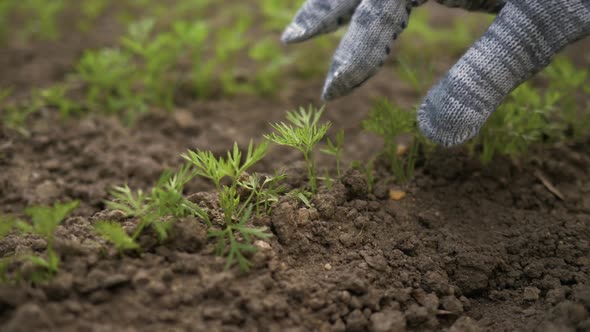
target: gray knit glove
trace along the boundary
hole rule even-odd
[[[441,80],[430,90],[418,112],[418,124],[425,136],[444,146],[457,145],[475,136],[487,119],[511,91],[548,65],[553,56],[569,44],[590,34],[590,0],[435,0],[444,5],[499,13],[491,27]],[[334,56],[322,94],[323,100],[330,100],[347,94],[367,80],[377,72],[389,54],[394,41],[406,26],[412,8],[423,4],[428,0],[307,0],[283,34],[282,39],[285,43],[299,42],[323,33],[331,32],[351,20],[350,26]]]

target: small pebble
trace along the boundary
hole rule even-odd
[[[271,249],[271,245],[270,244],[266,242],[261,240],[258,240],[254,242],[254,245],[262,249],[268,250]]]
[[[324,266],[324,268],[325,270],[330,271],[332,269],[332,265],[330,263],[326,263]]]
[[[406,192],[398,190],[393,190],[393,189],[389,191],[389,197],[391,200],[398,201],[402,199],[406,196]]]

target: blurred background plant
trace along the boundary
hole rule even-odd
[[[137,117],[153,109],[173,110],[185,100],[224,98],[247,94],[268,97],[277,96],[287,80],[321,78],[325,75],[332,54],[345,29],[289,49],[280,43],[278,36],[291,19],[303,0],[268,0],[235,2],[230,5],[209,0],[127,0],[123,1],[105,0],[5,0],[0,3],[0,44],[11,45],[15,43],[24,44],[42,41],[58,46],[69,35],[89,36],[99,20],[110,19],[108,25],[117,25],[105,46],[84,50],[60,87],[38,86],[47,96],[42,104],[37,96],[38,92],[29,92],[34,102],[21,103],[22,116],[9,115],[20,119],[19,128],[33,108],[48,107],[57,109],[63,117],[88,112],[97,112],[119,115],[127,124],[132,124]],[[400,41],[398,58],[407,60],[394,63],[399,72],[423,91],[428,82],[409,75],[408,66],[417,68],[432,60],[423,54],[435,56],[442,45],[458,54],[474,40],[480,30],[473,27],[482,23],[475,18],[459,20],[453,25],[442,28],[433,24],[433,19],[427,10],[419,10],[413,17],[405,35]]]

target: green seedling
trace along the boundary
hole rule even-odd
[[[9,215],[6,215],[0,214],[0,239],[4,238],[6,236],[12,231],[15,226],[18,219],[15,218]]]
[[[284,67],[294,62],[294,56],[286,56],[282,54],[279,45],[277,45],[276,41],[270,38],[266,38],[256,43],[249,51],[249,57],[253,60],[260,64],[264,64],[256,73],[254,83],[259,94],[270,95],[274,94],[278,89],[278,83],[280,80]]]
[[[115,187],[111,194],[114,199],[105,203],[110,209],[122,211],[126,216],[138,218],[139,224],[131,238],[134,242],[141,235],[143,231],[149,228],[156,233],[160,241],[164,241],[169,237],[169,233],[174,221],[181,217],[196,216],[209,223],[209,218],[206,212],[183,196],[183,188],[194,176],[190,171],[190,167],[187,165],[182,167],[175,173],[167,171],[163,173],[156,185],[148,195],[139,190],[134,193],[128,186]],[[103,227],[101,234],[109,241],[119,246],[121,231],[112,231],[116,227],[122,228],[119,224],[114,223]],[[109,230],[113,232],[103,232]]]
[[[132,60],[131,56],[125,52],[119,49],[104,49],[96,51],[86,51],[76,67],[76,72],[78,76],[86,85],[86,103],[89,109],[110,114],[116,114],[120,112],[124,112],[124,118],[127,123],[132,123],[138,115],[147,111],[147,106],[143,96],[137,94],[134,90],[138,70]]]
[[[223,20],[231,23],[217,28],[214,40],[214,58],[210,60],[216,63],[216,69],[220,70],[219,77],[222,90],[225,95],[233,95],[241,93],[251,93],[254,91],[247,81],[241,80],[236,75],[239,65],[240,54],[244,54],[250,40],[245,36],[253,23],[253,18],[245,8],[239,6],[226,11]],[[201,66],[197,62],[195,66]]]
[[[68,203],[57,203],[52,206],[36,206],[25,209],[25,214],[30,218],[31,223],[20,220],[14,220],[14,227],[24,233],[33,234],[43,238],[47,243],[46,257],[31,255],[26,258],[43,270],[33,277],[33,282],[39,282],[48,279],[57,273],[59,268],[59,256],[55,251],[53,246],[56,229],[67,216],[78,207],[79,201],[73,201]]]
[[[403,110],[393,105],[385,99],[380,99],[370,113],[369,118],[362,123],[365,130],[372,132],[382,137],[385,143],[385,155],[391,163],[391,171],[400,183],[405,183],[413,178],[416,159],[418,153],[419,147],[423,144],[424,140],[420,135],[417,127],[415,111],[409,111]],[[407,154],[403,156],[400,155],[398,140],[401,135],[408,136],[411,141]]]
[[[126,35],[121,38],[121,47],[87,52],[80,61],[77,67],[77,75],[87,86],[86,100],[90,108],[96,110],[105,109],[109,113],[117,113],[124,112],[124,119],[131,124],[140,114],[144,113],[152,106],[158,106],[168,109],[173,109],[175,94],[180,84],[177,69],[182,58],[191,57],[195,63],[201,61],[202,45],[208,34],[208,25],[203,22],[190,23],[183,21],[176,21],[169,30],[155,33],[156,20],[152,19],[145,19],[130,24]],[[200,70],[198,77],[209,81],[209,75],[203,76]]]
[[[66,8],[66,0],[47,1],[43,0],[4,0],[0,2],[0,42],[6,41],[10,37],[16,37],[26,41],[32,38],[46,40],[54,40],[58,38],[60,33],[59,28],[59,17]],[[19,24],[18,29],[14,29],[13,24]],[[13,18],[19,18],[14,21]]]
[[[434,76],[434,70],[432,62],[423,56],[417,57],[408,57],[400,56],[397,60],[397,66],[395,68],[396,75],[409,84],[417,95],[421,96],[425,95],[428,90],[432,85]]]
[[[257,2],[264,17],[265,18],[264,23],[265,28],[272,31],[281,31],[292,19],[293,14],[301,4],[303,2],[299,0],[292,1],[294,0],[262,0]]]
[[[51,87],[37,90],[32,92],[31,97],[22,104],[5,105],[2,110],[2,119],[6,127],[16,130],[20,133],[25,136],[29,135],[26,125],[27,120],[32,114],[36,113],[45,108],[53,108],[57,110],[61,118],[68,118],[73,115],[81,112],[80,106],[66,95],[68,88],[64,85],[56,85]],[[0,103],[9,96],[10,90],[0,92]]]
[[[279,201],[279,195],[285,191],[286,189],[285,185],[279,183],[286,178],[286,174],[280,174],[272,176],[263,176],[257,173],[246,176],[248,177],[244,180],[238,180],[239,187],[243,188],[250,192],[249,200],[253,201],[256,211],[256,215],[259,217],[262,211],[268,214],[271,212],[271,205]]]
[[[292,197],[294,197],[304,204],[307,208],[313,208],[313,206],[310,199],[311,199],[311,193],[307,191],[299,189],[300,190],[295,190],[289,193]]]
[[[65,119],[81,112],[81,106],[67,96],[67,86],[63,85],[56,85],[54,86],[40,90],[34,95],[33,103],[36,108],[47,107],[55,107],[60,115],[61,118]]]
[[[60,33],[58,25],[60,14],[65,10],[66,2],[65,0],[55,0],[51,1],[39,0],[24,0],[19,4],[22,9],[32,19],[29,19],[25,26],[24,33],[33,36],[37,36],[43,39],[54,40],[58,38]]]
[[[548,79],[544,89],[534,87],[530,81],[516,89],[488,120],[477,137],[468,145],[472,154],[477,154],[482,163],[488,163],[497,155],[507,156],[514,160],[528,153],[533,146],[540,147],[566,138],[579,139],[586,134],[590,124],[590,115],[587,111],[579,112],[579,97],[584,91],[584,87],[587,83],[588,70],[576,69],[571,62],[563,58],[559,58],[541,74]]]
[[[92,27],[93,23],[104,13],[110,3],[110,0],[85,0],[80,2],[80,9],[82,16],[78,24],[79,29],[84,32],[89,31]]]
[[[590,113],[587,109],[580,112],[580,105],[579,100],[584,93],[590,96],[590,74],[588,68],[578,68],[568,59],[564,57],[557,57],[550,66],[543,71],[543,75],[547,78],[549,84],[546,90],[546,94],[553,94],[559,98],[557,102],[560,112],[560,117],[564,124],[571,133],[572,139],[579,139],[588,133],[588,128],[590,128]]]
[[[253,192],[243,201],[237,191],[245,172],[262,159],[268,151],[268,141],[255,146],[251,141],[244,156],[235,143],[233,150],[227,152],[227,157],[215,157],[210,151],[194,150],[188,150],[182,157],[192,163],[194,174],[211,180],[218,191],[219,203],[223,213],[224,224],[221,230],[213,229],[210,223],[209,236],[215,238],[217,242],[216,251],[220,255],[226,252],[227,256],[226,268],[229,268],[236,260],[241,270],[246,270],[250,268],[251,264],[244,255],[257,249],[252,243],[253,238],[267,239],[270,235],[265,232],[265,228],[252,228],[245,224],[250,217],[253,207],[262,197]],[[221,184],[223,179],[229,179],[230,185]]]
[[[337,174],[338,178],[341,178],[342,174],[341,173],[341,163],[343,150],[344,130],[342,129],[337,133],[335,142],[328,138],[327,141],[327,148],[321,149],[323,153],[334,156],[336,160],[336,164]]]
[[[277,132],[265,135],[266,138],[280,145],[289,146],[298,150],[302,153],[305,160],[311,192],[314,193],[317,191],[317,174],[314,159],[314,152],[317,145],[325,136],[331,125],[329,122],[319,125],[318,123],[324,110],[323,107],[319,110],[310,106],[307,110],[300,108],[298,112],[287,112],[287,118],[290,124],[283,122],[271,125]]]
[[[139,244],[130,236],[127,233],[118,223],[110,221],[100,221],[94,225],[95,229],[102,237],[106,239],[114,245],[117,249],[121,253],[128,251],[132,251],[139,250],[140,248]]]
[[[26,127],[26,123],[29,116],[38,110],[37,106],[38,102],[33,99],[30,100],[25,103],[21,104],[8,103],[6,101],[12,92],[12,89],[2,89],[0,92],[0,106],[2,125],[16,131],[24,136],[29,136],[29,132]]]
[[[368,163],[364,164],[360,161],[356,160],[352,162],[350,166],[352,169],[356,169],[360,171],[365,177],[367,184],[368,188],[368,192],[371,193],[373,192],[375,183],[374,166],[374,160],[370,160]]]
[[[503,155],[515,159],[527,153],[534,144],[541,143],[547,136],[554,137],[561,131],[558,122],[552,122],[553,114],[555,114],[555,105],[558,100],[559,96],[555,94],[550,94],[543,96],[527,82],[513,92],[509,98],[490,118],[481,131],[476,141],[482,146],[479,158],[483,164],[489,163],[497,155]]]
[[[451,26],[436,26],[432,24],[431,15],[428,11],[421,10],[413,13],[407,28],[400,39],[400,53],[406,58],[410,58],[421,57],[425,55],[430,55],[434,58],[441,54],[440,50],[443,46],[447,55],[455,57],[461,55],[476,39],[491,22],[494,16],[483,14],[474,14],[459,20],[454,20]]]
[[[139,80],[144,89],[145,97],[148,103],[157,105],[168,109],[172,108],[176,89],[178,85],[174,77],[170,77],[170,73],[176,68],[181,58],[188,55],[196,46],[200,46],[207,36],[208,28],[206,24],[202,22],[191,23],[180,21],[174,23],[171,31],[166,31],[154,34],[155,19],[146,19],[134,23],[129,26],[128,34],[122,40],[123,49],[133,55],[141,66],[139,74]]]

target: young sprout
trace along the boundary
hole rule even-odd
[[[209,230],[209,236],[217,239],[216,253],[221,256],[226,250],[229,243],[229,249],[227,253],[226,269],[230,267],[236,260],[240,269],[244,271],[248,270],[251,266],[250,262],[243,254],[256,252],[257,248],[252,244],[254,238],[265,239],[272,236],[265,232],[265,228],[255,228],[247,226],[246,223],[250,217],[252,210],[252,205],[248,205],[246,209],[242,214],[238,222],[234,222],[224,229],[218,230]],[[242,237],[242,241],[236,238],[236,233]]]
[[[283,122],[271,125],[277,132],[265,135],[266,138],[278,144],[292,147],[298,150],[302,153],[305,160],[308,176],[312,193],[317,192],[317,174],[314,159],[314,152],[317,145],[323,138],[331,126],[330,121],[319,126],[318,122],[325,108],[316,109],[311,106],[307,110],[300,108],[298,112],[287,112],[287,118],[290,124],[287,124]]]
[[[341,162],[343,150],[344,131],[342,128],[337,134],[335,143],[329,137],[327,140],[328,147],[321,150],[323,153],[334,156],[336,160],[337,176],[341,179]]]
[[[385,99],[380,99],[371,112],[368,119],[362,123],[365,129],[382,137],[385,142],[385,154],[391,162],[391,171],[399,182],[404,183],[413,178],[415,163],[419,147],[423,141],[417,128],[415,112],[406,111],[394,106]],[[402,156],[399,149],[398,140],[401,135],[406,135],[410,137],[411,141],[411,145],[406,156]]]
[[[121,253],[127,251],[134,250],[138,250],[139,246],[135,240],[130,236],[127,233],[118,223],[110,221],[100,221],[94,225],[97,232],[104,238],[108,241],[112,243]]]
[[[409,83],[415,92],[419,95],[425,95],[428,89],[432,84],[434,73],[434,67],[431,61],[424,56],[417,57],[415,56],[410,57],[404,56],[400,56],[397,60],[398,64],[395,68],[396,75]]]
[[[543,95],[528,83],[524,83],[511,94],[507,100],[494,113],[486,123],[472,144],[481,146],[479,153],[479,158],[482,163],[487,164],[497,155],[503,155],[514,159],[527,153],[532,145],[543,141],[545,137],[555,137],[559,130],[559,122],[552,122],[552,116],[555,112],[555,107],[559,96],[551,94]],[[476,151],[473,145],[470,150]]]
[[[253,204],[256,210],[256,215],[259,216],[262,209],[266,214],[270,213],[271,204],[278,202],[279,196],[286,189],[285,185],[278,183],[286,178],[286,174],[279,174],[272,176],[263,176],[257,173],[246,176],[248,177],[243,180],[238,180],[240,187],[245,189],[251,193],[247,200],[249,201],[254,200]]]
[[[373,192],[375,182],[374,167],[374,161],[372,158],[367,164],[363,164],[361,161],[357,160],[353,161],[350,166],[351,168],[359,170],[365,177],[367,184],[368,188],[368,192],[371,193]]]
[[[225,224],[220,230],[210,227],[209,236],[217,239],[216,252],[220,255],[227,252],[227,267],[230,267],[236,260],[241,270],[246,270],[251,266],[245,255],[246,253],[255,251],[256,247],[252,245],[253,238],[265,239],[271,235],[265,233],[265,228],[253,228],[245,225],[250,217],[254,205],[259,205],[262,199],[272,199],[272,196],[263,196],[274,194],[274,192],[268,192],[261,194],[264,190],[252,181],[242,182],[242,177],[247,171],[265,156],[268,150],[268,142],[266,141],[256,146],[251,141],[244,157],[236,142],[232,151],[228,151],[226,159],[222,157],[216,158],[210,151],[194,150],[189,150],[181,156],[191,163],[195,174],[211,180],[216,187],[219,197],[219,203],[222,210]],[[242,203],[242,198],[238,193],[238,186],[249,182],[250,186],[244,188],[249,189],[253,187],[260,188],[251,192],[249,196]],[[230,185],[224,185],[220,182],[227,177],[230,181]]]
[[[39,256],[32,255],[27,257],[31,262],[45,271],[37,275],[33,276],[35,282],[45,280],[57,273],[60,259],[53,246],[55,232],[60,223],[73,211],[78,207],[79,201],[73,201],[68,203],[57,203],[52,206],[36,206],[25,209],[25,214],[30,218],[31,223],[20,220],[14,220],[14,226],[19,230],[25,233],[34,234],[41,237],[46,240],[47,244],[46,258]]]
[[[140,222],[131,239],[136,240],[146,227],[150,227],[158,236],[160,241],[167,240],[173,222],[179,218],[191,215],[196,216],[202,219],[207,223],[210,223],[207,213],[197,205],[191,202],[183,196],[183,192],[184,186],[195,176],[190,171],[190,165],[185,165],[175,173],[167,171],[163,173],[157,183],[148,196],[139,189],[135,194],[128,186],[116,187],[112,193],[113,200],[105,203],[110,209],[122,211],[126,216],[138,218]],[[122,226],[116,223],[105,226],[116,236],[126,231],[122,229],[116,233],[111,229]],[[115,239],[110,237],[108,232],[99,232],[108,240],[116,244]]]

